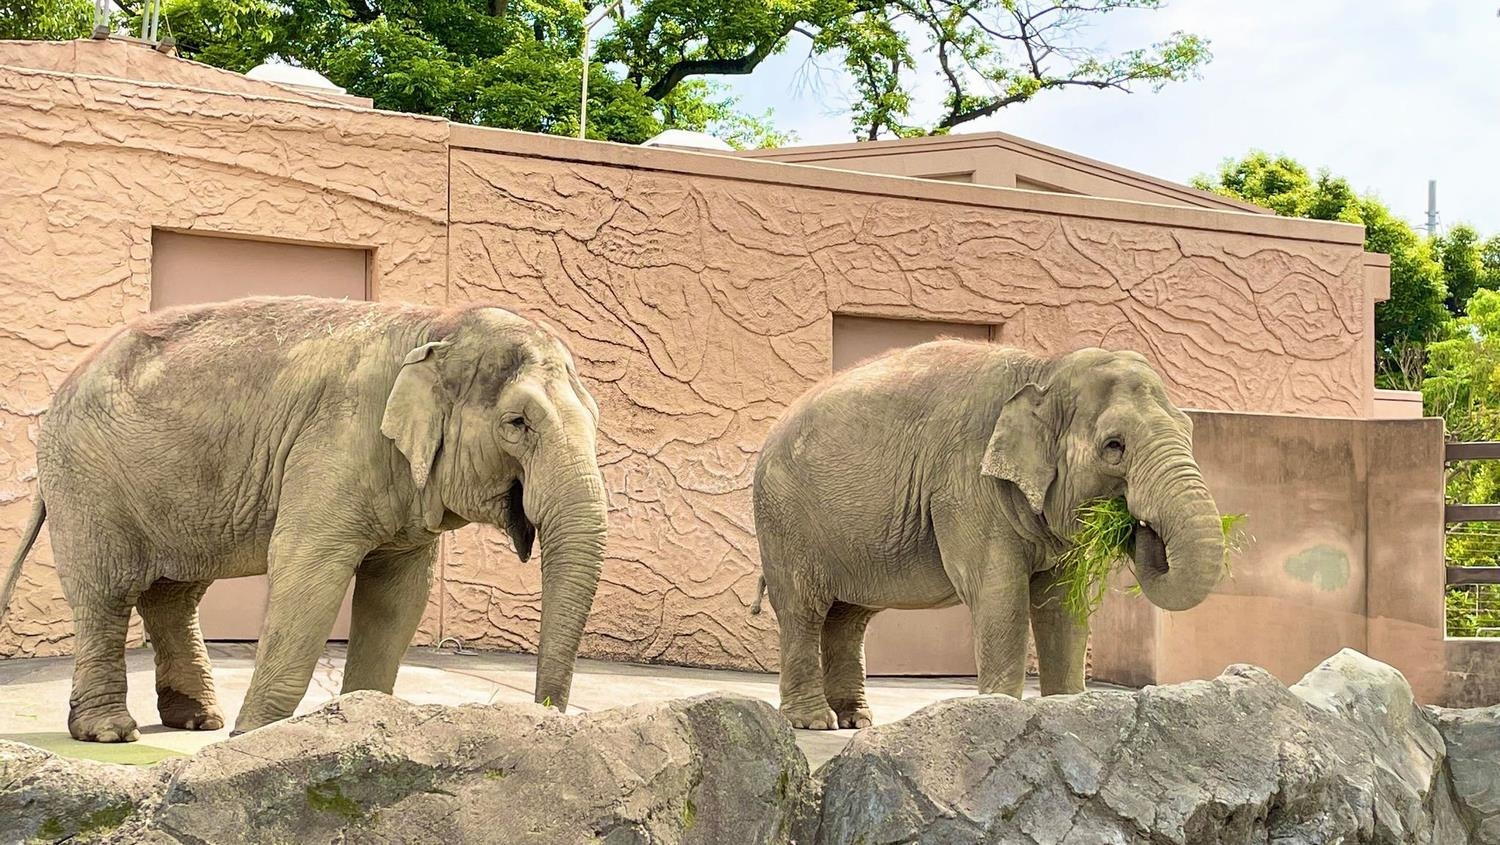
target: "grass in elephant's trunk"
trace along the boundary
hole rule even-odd
[[[1067,549],[1061,555],[1057,564],[1063,571],[1064,605],[1078,620],[1085,620],[1102,604],[1110,573],[1134,556],[1138,532],[1151,532],[1142,541],[1161,544],[1161,539],[1149,527],[1142,525],[1129,512],[1124,497],[1091,500],[1080,506],[1077,514],[1078,526]],[[1243,514],[1221,516],[1225,544],[1224,563],[1227,570],[1231,555],[1243,548]]]

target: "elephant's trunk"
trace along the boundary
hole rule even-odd
[[[591,450],[572,468],[551,471],[535,512],[541,549],[542,591],[542,613],[534,700],[566,710],[576,657],[586,619],[591,608],[601,569],[605,545],[607,503],[604,484]]]
[[[1224,544],[1220,515],[1192,457],[1190,441],[1185,432],[1147,440],[1158,445],[1134,459],[1128,482],[1127,500],[1131,514],[1146,524],[1136,527],[1134,569],[1143,592],[1154,605],[1171,611],[1190,609],[1203,601],[1217,584],[1223,572]]]

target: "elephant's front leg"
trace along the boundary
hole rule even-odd
[[[1006,694],[1021,699],[1024,687],[1027,637],[1029,568],[1025,550],[1017,539],[995,536],[988,527],[992,521],[974,514],[949,514],[936,525],[944,566],[960,598],[970,611],[974,629],[979,688],[981,694]]]
[[[251,683],[233,733],[242,733],[292,715],[307,689],[318,660],[324,650],[350,580],[368,549],[310,530],[296,528],[279,522],[272,539],[268,563],[269,597],[267,615],[259,644]]]
[[[434,543],[418,549],[395,553],[375,553],[361,565],[355,579],[349,651],[344,673],[342,693],[369,689],[391,694],[400,662],[417,629],[429,598],[432,568],[436,547]]]
[[[979,691],[983,694],[1004,694],[1021,699],[1024,690],[1027,637],[1027,593],[1024,574],[996,571],[997,582],[981,585],[968,602],[976,640],[976,657]]]
[[[1045,695],[1078,693],[1084,691],[1086,651],[1089,631],[1087,620],[1079,621],[1064,605],[1065,589],[1062,585],[1058,566],[1034,574],[1030,581],[1030,605],[1031,625],[1037,648],[1041,693]]]

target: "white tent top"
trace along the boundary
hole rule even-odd
[[[268,61],[253,68],[245,74],[246,78],[275,83],[325,90],[344,95],[346,91],[315,71],[276,61]]]
[[[707,133],[676,129],[667,129],[641,144],[642,146],[655,147],[669,147],[723,151],[733,151],[733,147],[722,140]]]

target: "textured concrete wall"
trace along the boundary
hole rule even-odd
[[[1153,607],[1142,597],[1112,591],[1094,624],[1094,677],[1128,684],[1167,683],[1214,677],[1232,663],[1261,665],[1290,684],[1339,648],[1354,648],[1402,670],[1422,702],[1444,702],[1442,425],[1440,420],[1359,420],[1193,411],[1195,455],[1221,512],[1246,514],[1247,547],[1232,560],[1231,574],[1201,606],[1172,614]]]
[[[372,247],[379,296],[441,303],[446,295],[446,123],[439,121],[272,99],[0,67],[0,314],[0,539],[7,563],[30,509],[36,471],[34,448],[38,420],[55,389],[88,348],[149,307],[152,227]],[[45,536],[27,563],[0,635],[0,655],[41,655],[68,652],[71,626]],[[436,604],[425,635],[436,633]]]
[[[565,330],[603,410],[602,459],[612,499],[609,555],[583,650],[593,656],[767,668],[774,666],[774,618],[747,614],[758,571],[748,494],[757,444],[788,402],[830,372],[833,313],[994,323],[1000,341],[1048,353],[1094,344],[1142,350],[1162,369],[1178,402],[1191,407],[1358,416],[1372,388],[1362,381],[1367,300],[1360,244],[1288,238],[1311,230],[1274,227],[1289,221],[941,184],[925,184],[693,154],[637,150],[454,127],[450,269],[455,299],[496,297]],[[454,538],[448,563],[443,630],[487,646],[530,646],[538,611],[538,573],[515,567],[496,531],[472,528]],[[1232,224],[1268,226],[1251,233],[1207,229]]]

